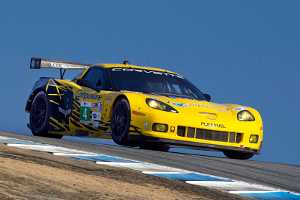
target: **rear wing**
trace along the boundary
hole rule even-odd
[[[67,69],[70,70],[84,70],[93,65],[89,64],[74,62],[65,61],[50,59],[46,59],[42,58],[32,57],[31,60],[30,65],[30,69],[52,68],[59,69],[60,69],[61,80],[62,79]]]

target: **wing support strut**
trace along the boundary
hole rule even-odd
[[[60,69],[60,76],[62,80],[66,71],[66,69]]]

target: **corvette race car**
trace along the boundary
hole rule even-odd
[[[261,116],[254,108],[233,104],[219,104],[210,102],[210,95],[204,94],[197,88],[181,75],[170,71],[155,68],[135,66],[126,61],[122,64],[98,64],[94,65],[32,57],[30,65],[30,69],[51,68],[60,69],[61,78],[54,78],[42,77],[35,83],[27,101],[25,111],[30,113],[28,126],[35,136],[61,138],[65,135],[87,137],[112,138],[114,142],[120,145],[167,151],[172,145],[189,148],[222,151],[227,157],[237,159],[249,159],[255,154],[260,154],[263,137],[263,128]],[[84,70],[72,80],[62,80],[67,69]]]

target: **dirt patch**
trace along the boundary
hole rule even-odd
[[[98,165],[90,161],[79,160],[57,156],[47,153],[21,149],[0,144],[0,199],[250,199],[244,197],[203,187],[187,184],[185,182],[143,174],[135,171]]]

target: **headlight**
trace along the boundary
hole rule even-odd
[[[238,120],[243,121],[255,121],[255,119],[253,115],[247,110],[243,110],[241,111],[240,111],[237,115]]]
[[[169,112],[178,113],[178,111],[169,105],[164,103],[160,101],[155,99],[147,98],[146,101],[147,105],[152,108],[160,110]]]

